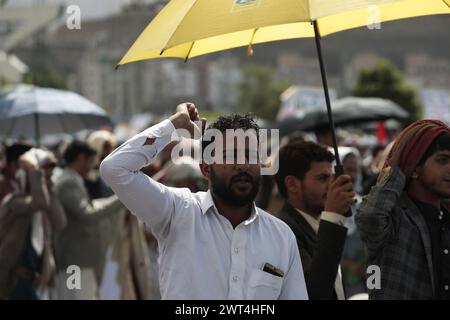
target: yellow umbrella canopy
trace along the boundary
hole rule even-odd
[[[120,65],[141,60],[159,58],[178,58],[187,59],[214,52],[244,46],[273,41],[316,36],[311,22],[315,22],[320,36],[326,36],[340,31],[368,25],[375,22],[383,22],[419,16],[450,13],[450,0],[171,0],[153,20],[142,33],[119,63]]]

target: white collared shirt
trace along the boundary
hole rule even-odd
[[[346,218],[342,215],[332,212],[327,211],[323,211],[321,215],[317,219],[310,215],[296,208],[295,208],[302,216],[308,223],[314,231],[317,236],[320,224],[320,220],[323,220],[340,225],[340,226],[344,226]],[[335,282],[335,287],[336,293],[338,300],[345,300],[345,294],[344,292],[342,278],[340,265],[339,265],[337,274]]]
[[[243,222],[234,229],[229,221],[217,212],[210,192],[191,193],[189,189],[167,187],[153,180],[139,171],[144,165],[150,164],[169,141],[175,129],[171,121],[165,120],[132,138],[117,149],[102,162],[100,169],[101,175],[131,212],[147,224],[158,241],[159,249],[159,276],[162,299],[308,299],[301,262],[294,234],[285,223],[255,206],[249,219]],[[279,277],[262,271],[266,262],[271,264],[284,272],[284,277]],[[155,138],[151,145],[143,145],[148,138]]]
[[[318,234],[319,227],[320,217],[317,219],[310,215],[305,213],[299,209],[295,208],[297,212],[301,214],[301,215],[307,222],[311,227],[316,235]]]

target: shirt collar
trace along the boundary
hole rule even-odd
[[[320,215],[317,219],[310,215],[302,211],[297,208],[295,208],[303,217],[311,227],[314,230],[315,234],[318,234],[320,219]]]
[[[201,206],[202,214],[206,214],[208,210],[212,207],[215,207],[210,190],[208,190],[205,194],[205,195],[201,202]]]
[[[218,213],[218,211],[215,206],[213,198],[210,190],[208,190],[205,194],[205,195],[200,205],[202,212],[204,216],[212,206],[216,212]],[[245,226],[253,222],[259,215],[259,211],[254,202],[252,204],[252,209],[250,217],[244,222]]]
[[[433,223],[433,224],[437,223],[442,219],[443,215],[444,215],[443,210],[440,210],[432,205],[415,199],[413,199],[414,202],[418,208],[424,218],[427,222],[428,223]]]

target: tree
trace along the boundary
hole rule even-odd
[[[251,113],[260,118],[270,121],[274,121],[278,112],[280,104],[280,96],[282,92],[288,88],[290,84],[285,81],[280,81],[275,79],[273,70],[271,68],[258,65],[250,64],[245,66],[244,67],[244,77],[242,83],[239,85],[240,91],[238,102],[238,111],[241,112]]]
[[[0,78],[0,90],[3,86],[4,87],[10,84],[8,81],[2,78]]]
[[[353,96],[364,97],[378,97],[391,100],[396,103],[409,113],[410,117],[403,123],[406,125],[419,119],[422,117],[422,107],[418,99],[416,90],[411,84],[407,83],[403,74],[393,64],[386,60],[380,60],[374,67],[366,69],[360,71],[357,83],[353,91]]]
[[[40,68],[40,70],[33,71],[29,73],[24,76],[24,83],[31,84],[42,87],[46,87],[58,89],[67,89],[67,85],[65,79],[55,70],[47,66]]]

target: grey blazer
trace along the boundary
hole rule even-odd
[[[104,239],[109,231],[103,228],[105,220],[112,220],[123,206],[115,195],[107,198],[97,199],[91,202],[82,178],[79,174],[70,168],[66,168],[56,182],[54,189],[67,215],[67,225],[55,243],[55,259],[58,270],[65,271],[69,265],[76,265],[82,268],[90,268],[94,269],[98,282],[101,281],[106,255],[107,244]]]

